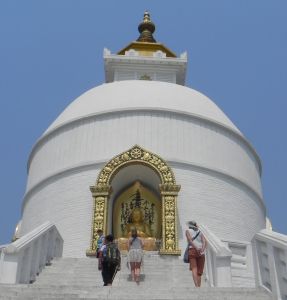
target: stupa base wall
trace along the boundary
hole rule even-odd
[[[177,201],[178,209],[178,228],[179,248],[183,250],[186,245],[185,231],[187,221],[194,219],[200,224],[204,224],[223,241],[250,243],[255,234],[265,227],[265,210],[256,194],[238,181],[227,176],[221,174],[185,164],[171,163],[177,181],[181,186]],[[101,168],[84,168],[80,170],[68,172],[50,179],[29,195],[24,208],[21,236],[47,221],[55,224],[64,240],[63,257],[84,257],[90,245],[93,209],[93,199],[89,187],[94,184]]]

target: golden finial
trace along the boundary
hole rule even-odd
[[[149,12],[147,11],[145,11],[143,21],[139,24],[138,29],[140,33],[140,35],[138,39],[136,40],[139,42],[143,42],[156,43],[156,40],[154,39],[152,34],[153,34],[155,30],[155,26],[153,22],[151,21]]]

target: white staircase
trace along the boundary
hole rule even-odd
[[[131,281],[129,274],[130,272],[126,265],[126,259],[123,255],[121,270],[117,273],[112,287],[103,287],[101,274],[97,267],[97,259],[93,258],[64,258],[54,259],[51,266],[46,266],[33,284],[25,285],[16,285],[0,284],[0,299],[11,300],[22,299],[20,300],[51,299],[67,299],[71,300],[78,299],[115,299],[119,300],[134,299],[148,299],[152,300],[177,299],[208,299],[223,300],[227,299],[262,300],[272,299],[270,294],[262,290],[258,290],[251,288],[209,288],[203,277],[203,283],[201,288],[194,288],[191,272],[188,269],[188,265],[183,263],[182,260],[175,257],[162,257],[154,253],[150,253],[145,256],[144,265],[142,269],[141,281],[139,285]]]

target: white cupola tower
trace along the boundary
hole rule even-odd
[[[147,80],[167,82],[183,85],[185,84],[185,80],[187,60],[187,56],[186,52],[182,53],[179,58],[174,53],[161,43],[156,42],[153,36],[155,29],[155,25],[151,20],[148,12],[145,12],[143,20],[138,27],[140,34],[139,38],[121,50],[116,54],[112,54],[110,50],[104,48],[105,74],[107,84],[114,81],[131,80]]]

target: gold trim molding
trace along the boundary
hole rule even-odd
[[[125,52],[131,49],[133,49],[139,52],[143,56],[148,56],[152,57],[153,53],[160,50],[161,51],[167,54],[165,55],[168,57],[176,58],[177,57],[176,54],[164,45],[160,43],[137,42],[133,42],[121,50],[116,54],[121,55],[125,55]]]
[[[130,149],[112,158],[103,168],[99,174],[95,186],[89,187],[92,193],[94,205],[90,247],[86,253],[89,257],[96,254],[97,238],[98,240],[97,230],[102,229],[106,234],[107,226],[107,216],[109,200],[109,197],[112,191],[111,186],[112,179],[119,170],[131,164],[142,164],[151,168],[159,175],[161,182],[159,189],[161,194],[162,208],[162,244],[160,252],[161,254],[180,255],[181,252],[178,248],[178,239],[177,228],[178,224],[177,219],[177,195],[180,189],[180,185],[177,185],[172,169],[168,165],[161,157],[140,147],[139,145],[135,145]]]
[[[137,145],[135,145],[129,150],[118,155],[109,161],[99,174],[95,188],[99,188],[103,185],[109,185],[113,176],[117,173],[119,169],[124,167],[126,164],[137,163],[144,164],[149,166],[157,172],[160,177],[162,184],[172,185],[176,184],[174,175],[171,169],[164,160],[157,155],[144,149]]]

